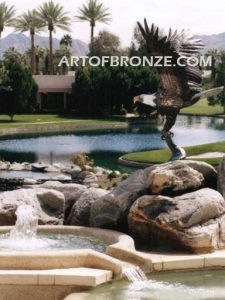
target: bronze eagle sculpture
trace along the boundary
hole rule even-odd
[[[163,65],[156,68],[159,74],[162,87],[155,93],[150,95],[141,95],[134,97],[134,103],[141,103],[150,106],[152,109],[152,114],[159,114],[165,117],[165,123],[162,132],[162,139],[166,141],[168,146],[172,152],[172,156],[170,160],[184,159],[186,156],[185,150],[177,146],[172,140],[173,134],[170,130],[176,122],[176,119],[180,109],[193,105],[202,98],[218,95],[223,89],[223,87],[216,88],[206,91],[201,92],[202,72],[201,67],[195,63],[195,59],[200,53],[204,46],[200,40],[193,37],[183,30],[181,32],[169,30],[168,36],[161,33],[158,27],[153,24],[149,27],[145,18],[143,27],[138,21],[139,28],[143,37],[148,54],[152,57],[171,57],[171,63],[168,65]]]

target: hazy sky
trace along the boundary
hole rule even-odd
[[[110,25],[101,24],[97,24],[95,33],[102,29],[107,29],[120,37],[123,46],[128,46],[130,43],[134,26],[137,20],[142,21],[145,16],[149,22],[153,22],[164,29],[169,27],[181,29],[190,29],[193,34],[209,34],[225,32],[225,0],[98,0],[104,2],[105,6],[109,8],[112,15],[112,21]],[[90,31],[89,24],[85,22],[84,23],[74,22],[71,27],[71,34],[73,38],[80,39],[86,42],[89,42]],[[34,8],[40,5],[42,1],[38,0],[5,0],[7,4],[16,6],[18,14],[19,14],[25,10]],[[79,6],[87,0],[58,0],[58,2],[64,6],[65,10],[69,12],[71,16],[75,15]],[[60,37],[64,34],[58,29],[55,35],[56,37]],[[7,34],[13,30],[8,28],[3,34],[3,38]]]

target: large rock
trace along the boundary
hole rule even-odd
[[[216,171],[213,167],[208,164],[203,162],[187,161],[174,161],[163,164],[154,167],[146,168],[145,171],[148,176],[148,181],[149,189],[151,194],[160,194],[172,196],[173,195],[178,195],[196,190],[203,187],[207,187],[216,188],[216,183],[217,175]]]
[[[67,217],[71,209],[74,204],[87,189],[84,185],[72,183],[66,184],[64,184],[58,181],[48,181],[39,186],[39,187],[47,189],[52,189],[60,192],[64,194],[65,200],[65,214]]]
[[[141,196],[131,207],[128,219],[129,228],[129,232],[133,234],[137,239],[147,242],[151,246],[158,244],[164,246],[168,244],[176,248],[182,247],[197,253],[212,251],[221,247],[225,238],[224,230],[225,222],[225,202],[220,193],[212,189],[206,188],[197,191],[172,198],[160,195]]]
[[[73,206],[70,212],[68,219],[66,220],[66,224],[69,225],[89,226],[90,210],[92,204],[103,196],[107,194],[109,192],[105,190],[97,188],[90,188],[83,192],[79,199]]]
[[[90,225],[94,227],[110,228],[123,230],[127,230],[127,216],[130,208],[133,203],[136,199],[142,195],[147,193],[147,176],[144,170],[138,170],[131,175],[125,180],[123,181],[115,188],[109,193],[93,203],[91,207],[90,220]]]
[[[65,203],[65,199],[63,194],[57,191],[40,188],[34,189],[22,189],[11,191],[4,192],[0,194],[0,226],[5,225],[14,225],[16,220],[15,212],[18,206],[22,204],[27,204],[32,206],[37,211],[39,219],[39,224],[43,225],[48,224],[63,224],[64,219]]]
[[[98,179],[95,173],[88,171],[81,171],[77,168],[80,168],[79,167],[72,169],[72,171],[70,173],[72,179],[79,180],[85,185],[89,187],[90,187],[96,184],[98,180]]]
[[[9,169],[11,165],[10,162],[8,162],[0,161],[0,170],[8,170]]]
[[[221,161],[218,168],[218,190],[223,196],[225,200],[225,156],[224,156]]]

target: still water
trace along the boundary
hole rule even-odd
[[[60,133],[51,135],[43,133],[38,135],[34,135],[4,139],[0,139],[0,158],[5,160],[23,162],[25,161],[30,162],[40,161],[47,162],[69,162],[72,157],[73,153],[80,151],[88,153],[90,157],[94,159],[97,165],[114,169],[118,168],[117,163],[117,159],[122,155],[129,152],[139,151],[151,149],[157,149],[165,147],[165,143],[160,139],[160,132],[163,126],[147,125],[139,127],[129,127],[125,129],[89,131],[85,131],[72,133]],[[182,146],[202,144],[225,140],[225,119],[216,118],[179,116],[176,124],[173,129],[175,136],[174,138],[177,143]]]

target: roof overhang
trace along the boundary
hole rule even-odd
[[[38,92],[41,93],[71,93],[72,89],[72,85],[75,81],[75,76],[65,75],[33,75],[33,79],[34,79],[38,86]]]

